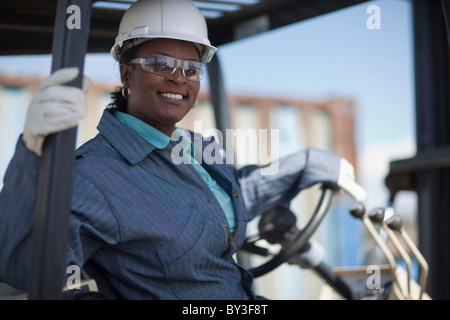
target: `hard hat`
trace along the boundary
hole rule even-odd
[[[139,0],[133,3],[123,16],[121,20],[117,37],[115,39],[115,43],[111,50],[111,54],[115,60],[120,61],[120,56],[122,52],[132,47],[149,40],[159,38],[165,38],[182,40],[191,42],[195,44],[200,53],[200,59],[202,63],[209,63],[217,49],[212,46],[208,38],[208,33],[205,19],[198,8],[189,0]]]

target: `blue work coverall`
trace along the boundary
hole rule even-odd
[[[246,166],[238,170],[234,166],[223,163],[203,161],[202,165],[232,199],[236,215],[235,232],[231,234],[224,212],[208,186],[191,164],[174,164],[172,151],[178,142],[172,141],[164,148],[159,150],[113,116],[111,109],[106,109],[98,126],[99,134],[78,149],[76,157],[66,265],[82,266],[90,258],[105,270],[105,275],[121,296],[126,299],[251,299],[256,297],[252,289],[253,278],[249,272],[237,264],[233,256],[242,246],[248,221],[275,205],[288,202],[302,189],[321,182],[336,186],[339,174],[340,156],[316,149],[305,149],[278,160],[276,174],[264,174],[271,167]],[[0,280],[19,289],[27,289],[31,255],[31,235],[34,219],[34,209],[40,158],[26,148],[20,137],[15,152],[4,179],[4,186],[0,194]],[[197,155],[212,149],[211,139],[202,139]]]

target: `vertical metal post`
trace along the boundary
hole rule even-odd
[[[50,136],[45,140],[39,175],[38,187],[33,234],[33,245],[28,294],[28,299],[40,299],[53,300],[61,298],[63,282],[65,275],[66,255],[73,179],[74,153],[77,129],[73,128]],[[78,78],[66,85],[75,86],[81,88],[85,54],[87,50],[92,0],[58,0],[56,14],[52,53],[52,72],[61,68],[77,66],[80,71]]]
[[[209,79],[211,95],[211,100],[213,105],[216,125],[217,129],[221,132],[223,140],[218,142],[223,146],[224,150],[229,150],[234,148],[234,144],[232,140],[226,139],[227,129],[231,129],[230,110],[226,91],[222,73],[221,65],[217,54],[215,54],[211,61],[207,66],[208,70]],[[250,267],[250,257],[246,252],[238,251],[237,255],[237,259],[240,264],[245,267]],[[233,152],[235,159],[237,153]]]
[[[449,51],[444,18],[440,1],[418,0],[413,0],[414,42],[415,64],[416,114],[416,128],[417,154],[450,145],[449,88]],[[450,232],[450,171],[447,167],[438,169],[430,169],[417,172],[415,176],[415,183],[417,190],[419,207],[418,212],[419,246],[429,264],[429,278],[427,291],[433,299],[450,299]]]
[[[215,54],[211,61],[207,66],[211,95],[211,100],[213,105],[215,117],[216,125],[217,128],[221,133],[225,141],[219,141],[225,150],[228,148],[233,148],[233,145],[229,146],[226,145],[228,139],[225,139],[226,129],[231,129],[230,112],[228,101],[223,78],[220,62],[217,54]]]

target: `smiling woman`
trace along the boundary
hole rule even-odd
[[[193,70],[194,76],[187,77],[184,69],[175,65],[162,67],[159,65],[158,69],[146,68],[144,64],[139,65],[122,62],[120,66],[122,83],[128,91],[125,100],[127,113],[147,123],[170,137],[176,125],[195,105],[200,87],[199,78],[194,77],[199,74]],[[191,62],[199,64],[199,53],[194,44],[189,42],[171,39],[156,39],[142,44],[133,51],[134,55],[130,61],[136,61],[137,57],[156,55],[160,61],[163,54],[168,55],[172,62],[178,61]],[[163,68],[170,69],[165,73]]]
[[[195,105],[200,86],[203,64],[209,63],[216,50],[209,42],[204,18],[190,0],[137,0],[124,15],[111,54],[120,65],[122,87],[114,93],[112,107],[105,109],[98,125],[99,134],[77,149],[71,203],[66,268],[82,269],[88,262],[97,265],[120,298],[128,299],[258,299],[253,287],[253,275],[233,258],[245,241],[247,222],[274,206],[288,206],[291,199],[303,189],[320,183],[332,188],[342,188],[358,201],[363,201],[364,192],[354,180],[353,167],[339,155],[316,149],[304,149],[286,156],[265,167],[249,165],[238,168],[228,165],[225,161],[199,162],[195,155],[203,154],[207,146],[222,156],[220,145],[191,131],[185,131],[181,141],[188,151],[182,155],[191,161],[175,163],[172,152],[178,144],[170,138],[177,124]],[[0,196],[0,280],[18,288],[27,289],[29,279],[31,240],[29,236],[32,229],[37,180],[41,159],[42,143],[49,134],[73,127],[85,114],[84,98],[90,82],[86,77],[83,90],[63,85],[79,75],[77,68],[65,68],[55,72],[44,81],[28,108],[23,134],[19,138],[14,156],[8,168]]]

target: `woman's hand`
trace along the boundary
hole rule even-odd
[[[75,67],[58,70],[49,76],[41,85],[37,93],[30,103],[26,117],[23,134],[23,139],[26,146],[29,150],[40,156],[42,155],[42,148],[45,137],[51,134],[75,127],[81,119],[85,117],[86,113],[86,109],[84,105],[85,94],[91,85],[91,80],[85,76],[83,78],[83,89],[64,85],[77,77],[79,73],[79,69]]]

